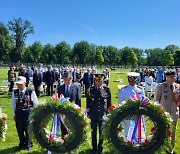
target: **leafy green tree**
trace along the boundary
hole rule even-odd
[[[17,62],[22,60],[23,54],[24,50],[25,42],[26,39],[28,34],[33,33],[34,33],[34,31],[33,27],[29,21],[27,20],[23,21],[22,18],[17,18],[19,19],[14,18],[13,20],[8,22],[8,25],[7,25],[9,29],[12,33],[12,37],[13,37],[15,43],[15,47],[13,51],[14,58],[13,59],[14,62]]]
[[[103,59],[102,51],[98,48],[96,49],[95,60],[95,64],[100,65],[104,62],[104,57]]]
[[[121,57],[120,51],[115,47],[113,46],[106,46],[108,47],[104,46],[102,52],[104,59],[104,64],[112,66],[113,65],[119,64],[117,63],[120,61]]]
[[[176,66],[180,66],[180,48],[176,49],[176,50],[174,54],[174,65]]]
[[[167,45],[164,50],[169,51],[170,51],[170,53],[174,54],[175,52],[178,48],[179,47],[173,44],[169,44],[171,45]]]
[[[24,56],[23,57],[23,61],[27,63],[33,63],[34,57],[32,53],[31,52],[30,46],[29,46],[27,47],[26,47]]]
[[[55,46],[55,53],[56,63],[61,64],[66,64],[70,63],[71,59],[70,54],[71,56],[72,49],[71,51],[71,46],[64,41],[63,41],[59,43]]]
[[[78,64],[82,64],[86,63],[87,56],[90,51],[90,44],[86,41],[80,41],[82,42],[77,42],[74,46],[73,52],[73,56],[74,60],[73,61]]]
[[[154,48],[156,49],[146,49],[145,51],[147,59],[147,66],[161,66],[162,65],[162,61],[164,56],[165,51],[163,49],[159,48]]]
[[[36,41],[37,42],[35,42],[30,46],[26,48],[24,55],[24,59],[26,59],[23,61],[33,63],[37,63],[41,61],[41,57],[43,49],[43,47],[41,43]]]
[[[124,65],[128,65],[128,63],[127,58],[130,52],[131,48],[127,47],[125,47],[121,49],[122,56],[121,59],[121,64]]]
[[[133,67],[133,68],[138,64],[138,60],[136,55],[132,49],[129,51],[129,54],[127,58],[127,63]]]
[[[174,60],[173,53],[172,55],[170,51],[166,51],[166,52],[163,58],[162,64],[165,66],[170,66],[174,65]]]
[[[95,61],[95,57],[97,46],[94,44],[90,44],[89,52],[86,53],[86,60],[85,58],[86,63],[91,65],[92,67],[94,65]]]
[[[144,51],[142,49],[136,48],[132,48],[133,52],[136,54],[138,61],[138,65],[145,65]]]
[[[8,31],[8,30],[4,25],[3,23],[0,23],[0,61],[9,61],[9,55],[12,50],[13,46],[13,43]]]
[[[40,63],[41,62],[48,64],[54,64],[55,62],[55,49],[52,45],[48,43],[48,44],[45,45],[43,49],[41,57],[43,57],[40,59]]]

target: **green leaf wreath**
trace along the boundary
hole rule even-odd
[[[139,154],[147,154],[152,153],[159,152],[162,150],[168,150],[171,146],[170,142],[172,134],[172,129],[174,129],[172,124],[172,120],[170,114],[167,113],[160,105],[155,102],[151,102],[150,104],[144,106],[140,104],[140,101],[136,100],[127,100],[122,103],[115,108],[113,107],[110,112],[105,118],[103,128],[103,136],[105,140],[105,143],[108,148],[109,149],[115,153],[120,153],[120,152],[124,153]],[[126,140],[123,133],[123,129],[122,125],[118,125],[124,120],[133,120],[134,115],[135,116],[140,116],[145,115],[154,125],[155,126],[150,129],[152,133],[148,136],[146,136],[146,139],[139,145],[130,142]]]
[[[7,115],[6,114],[2,112],[2,108],[0,106],[0,140],[5,141],[6,137],[7,125]]]
[[[64,103],[60,103],[59,100],[51,100],[47,101],[43,104],[39,104],[38,106],[34,108],[32,113],[30,117],[30,123],[29,127],[33,134],[37,142],[41,147],[53,152],[60,153],[64,153],[69,152],[75,149],[80,148],[86,144],[89,144],[88,139],[90,135],[89,119],[85,116],[83,111],[80,107],[75,104],[68,101]],[[66,118],[65,123],[70,131],[69,132],[64,138],[60,137],[58,138],[54,138],[50,136],[51,130],[49,122],[53,117],[54,114],[65,115]]]

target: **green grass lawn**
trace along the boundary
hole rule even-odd
[[[0,104],[2,104],[2,108],[4,113],[8,114],[8,128],[5,142],[0,142],[0,153],[4,154],[7,153],[17,153],[16,150],[17,147],[19,143],[19,141],[16,130],[15,125],[15,121],[14,123],[13,118],[11,104],[11,95],[4,94],[0,94]],[[122,84],[122,85],[126,85],[127,83],[126,74],[124,73],[129,71],[130,70],[121,69],[112,71],[111,72],[110,87],[112,95],[112,101],[114,105],[117,105],[118,103],[118,90],[117,85]],[[178,153],[180,153],[180,139],[179,141],[180,135],[180,124],[178,124],[177,135],[176,140],[176,144],[175,151]],[[3,80],[7,80],[7,70],[5,69],[0,69],[0,85],[1,85]],[[45,151],[41,151],[37,144],[34,144],[33,151],[30,153],[48,153]],[[80,151],[80,153],[89,153],[90,149],[89,148],[91,147],[84,147],[85,152]],[[121,78],[123,79],[123,83],[114,82],[114,80],[117,80],[119,76]],[[85,99],[86,98],[82,97],[82,107],[85,108]],[[107,153],[112,153],[105,147],[104,150]],[[28,153],[25,149],[24,151],[18,152],[21,153]],[[49,98],[43,96],[38,99],[47,98]]]

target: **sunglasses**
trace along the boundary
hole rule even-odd
[[[132,77],[128,77],[128,81],[132,82],[136,82],[138,79],[137,77],[130,76]]]

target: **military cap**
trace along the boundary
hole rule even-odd
[[[95,73],[94,76],[95,81],[99,81],[100,82],[104,80],[104,73]]]
[[[167,76],[174,75],[176,74],[176,71],[173,69],[169,69],[169,70],[165,72],[166,77]]]
[[[129,72],[127,73],[128,79],[128,81],[132,82],[136,82],[138,78],[138,77],[140,74],[136,72]]]
[[[127,76],[133,77],[131,76],[135,77],[138,77],[140,74],[136,72],[129,72],[128,71]]]
[[[23,76],[18,76],[16,79],[15,84],[21,84],[26,83],[26,78]]]

